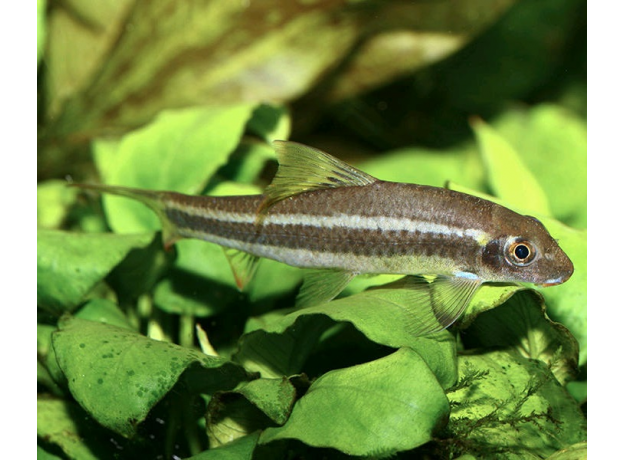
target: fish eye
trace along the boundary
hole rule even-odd
[[[505,258],[511,263],[518,266],[524,266],[530,264],[535,258],[536,250],[533,244],[527,240],[519,239],[513,239],[506,245],[505,252]]]

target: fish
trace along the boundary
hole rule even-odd
[[[71,184],[78,187],[135,199],[150,207],[162,222],[164,246],[168,248],[181,238],[191,238],[209,241],[223,247],[239,289],[243,290],[252,278],[261,259],[266,258],[304,269],[304,280],[296,301],[297,307],[303,308],[328,302],[337,297],[355,276],[382,274],[407,275],[400,287],[412,292],[406,317],[414,336],[426,335],[447,328],[461,316],[479,288],[485,283],[529,283],[542,286],[554,286],[567,281],[574,272],[573,263],[538,219],[520,214],[494,202],[446,188],[380,180],[318,149],[291,141],[273,141],[278,163],[278,172],[262,194],[241,196],[193,196],[167,191],[158,191],[99,184]]]

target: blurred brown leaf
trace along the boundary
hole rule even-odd
[[[97,137],[120,134],[148,123],[160,110],[201,105],[222,105],[246,102],[286,103],[301,97],[323,81],[316,105],[331,103],[383,84],[405,73],[436,61],[459,49],[473,35],[500,15],[514,0],[383,1],[371,0],[331,0],[285,2],[277,0],[253,1],[169,0],[110,0],[95,3],[84,0],[65,0],[53,6],[49,18],[49,37],[44,76],[47,103],[40,133],[40,169],[53,170],[51,158],[76,156],[76,148]]]

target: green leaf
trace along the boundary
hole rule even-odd
[[[433,436],[446,422],[449,412],[448,402],[436,379],[418,353],[408,349],[401,349],[389,356],[369,363],[326,373],[313,383],[306,394],[296,403],[289,419],[283,427],[269,428],[262,433],[260,440],[262,444],[281,439],[297,439],[314,447],[330,447],[351,455],[386,455],[417,447],[431,440]]]
[[[169,271],[167,278],[158,283],[154,291],[154,304],[160,309],[169,313],[183,315],[191,315],[195,317],[203,317],[212,316],[223,310],[228,302],[239,296],[233,288],[227,288],[203,277],[178,269]]]
[[[115,450],[113,443],[103,441],[106,434],[110,439],[110,433],[106,433],[84,413],[76,403],[61,400],[38,397],[37,402],[37,435],[38,439],[57,446],[69,458],[84,460],[107,458],[114,458]]]
[[[50,453],[43,449],[41,446],[37,445],[37,459],[40,460],[63,460],[63,458]]]
[[[47,230],[39,230],[37,234],[37,300],[39,306],[56,313],[75,308],[96,284],[101,281],[134,249],[148,246],[155,239],[153,234],[132,235],[86,234]]]
[[[256,432],[241,437],[227,444],[207,450],[199,454],[192,456],[187,460],[251,460],[261,432]]]
[[[135,328],[117,304],[109,300],[100,298],[96,298],[89,301],[76,312],[74,316],[81,319],[86,320],[99,322],[131,330],[135,330]]]
[[[51,343],[52,333],[58,329],[54,326],[41,324],[37,323],[37,382],[47,387],[54,395],[63,395],[58,385],[58,381],[63,381],[63,376],[57,363]]]
[[[303,372],[302,365],[315,346],[320,336],[330,325],[328,318],[336,322],[347,322],[352,324],[370,340],[376,343],[394,348],[408,347],[417,351],[421,354],[439,379],[442,386],[447,387],[454,384],[457,376],[455,365],[455,343],[449,332],[445,331],[425,337],[416,337],[412,335],[405,319],[406,302],[410,299],[402,289],[376,289],[286,314],[273,312],[253,321],[260,329],[249,333],[242,337],[239,351],[235,356],[246,368],[256,370],[268,377],[275,377]]]
[[[261,411],[242,397],[235,395],[218,397],[218,403],[211,404],[207,412],[206,418],[208,439],[211,447],[220,447],[259,431],[269,426],[272,426],[271,420]]]
[[[447,430],[453,445],[460,448],[453,453],[473,454],[480,459],[495,456],[511,459],[543,458],[569,445],[586,440],[586,421],[575,402],[549,371],[544,363],[503,351],[490,352],[460,356],[460,383],[456,389],[447,394],[453,408]]]
[[[78,191],[76,188],[67,187],[67,182],[59,180],[51,180],[37,184],[37,228],[55,229],[59,228],[67,216],[71,206],[75,201]]]
[[[441,187],[448,181],[460,183],[468,187],[479,188],[485,179],[482,163],[476,149],[470,146],[463,146],[443,151],[430,149],[414,148],[404,149],[388,152],[380,157],[364,161],[357,166],[361,169],[379,179],[391,181],[413,183]]]
[[[527,110],[507,110],[493,121],[494,128],[510,142],[539,182],[541,187],[547,195],[554,217],[570,226],[578,228],[586,228],[587,222],[587,132],[586,121],[567,110],[550,104],[542,104]]]
[[[212,175],[227,161],[228,157],[238,144],[246,123],[254,106],[245,104],[220,108],[195,108],[163,112],[149,125],[129,133],[119,140],[97,140],[94,145],[96,163],[102,177],[103,183],[148,189],[172,191],[189,194],[199,193],[207,184]],[[159,229],[160,225],[154,213],[142,204],[125,198],[105,196],[104,205],[109,223],[116,232],[127,233]]]
[[[513,207],[520,207],[541,215],[551,216],[548,197],[531,171],[525,164],[509,142],[483,121],[474,118],[472,122],[472,127],[476,135],[480,150],[488,175],[488,181],[495,195]]]
[[[206,415],[207,423],[206,428],[211,447],[221,446],[254,432],[273,426],[284,424],[290,414],[296,395],[295,389],[288,379],[261,379],[243,383],[230,392],[221,392],[211,398]]]
[[[548,457],[548,460],[586,460],[588,457],[587,446],[587,442],[583,441],[572,445],[561,450]]]
[[[263,141],[259,141],[251,138],[244,137],[238,147],[231,155],[227,164],[221,168],[215,178],[224,179],[224,182],[217,183],[215,187],[208,190],[208,194],[213,195],[233,195],[256,194],[262,193],[262,189],[251,185],[259,182],[263,180],[262,176],[270,162],[275,163],[276,155],[273,147]]]
[[[289,415],[296,396],[296,392],[294,387],[288,379],[284,378],[280,379],[258,379],[248,382],[243,383],[233,391],[240,394],[261,410],[273,421],[277,424],[281,425],[285,423]]]
[[[37,0],[37,63],[39,63],[43,55],[45,47],[46,41],[46,7],[47,3],[46,0]]]
[[[332,323],[328,318],[321,316],[314,316],[298,318],[290,318],[292,328],[289,323],[274,325],[271,320],[274,316],[278,316],[276,323],[281,321],[280,315],[269,315],[271,319],[267,320],[268,330],[256,330],[242,336],[239,345],[239,350],[233,355],[233,359],[252,372],[259,372],[264,378],[279,378],[300,373],[306,360],[318,342],[320,337]]]
[[[462,341],[468,348],[502,348],[516,352],[523,357],[542,361],[549,367],[557,379],[562,385],[575,378],[578,372],[578,358],[579,354],[578,343],[569,331],[561,324],[552,322],[546,315],[546,307],[541,296],[532,290],[524,290],[516,293],[502,305],[477,317],[470,327],[462,335]]]
[[[476,293],[462,318],[459,321],[459,328],[464,329],[471,325],[475,318],[479,315],[492,309],[497,307],[505,302],[519,290],[524,289],[520,286],[514,285],[492,285],[484,284]]]
[[[58,362],[67,379],[69,388],[73,396],[88,413],[104,426],[129,438],[135,433],[137,425],[145,418],[154,405],[168,393],[186,369],[193,365],[202,373],[204,390],[212,392],[231,388],[247,376],[243,369],[221,358],[205,355],[193,349],[188,349],[169,343],[153,340],[131,331],[106,324],[68,317],[61,325],[60,330],[53,335],[53,344]]]
[[[260,104],[254,111],[251,118],[248,123],[247,129],[264,139],[266,142],[270,143],[274,140],[287,140],[290,134],[291,126],[290,118],[288,110],[285,106],[281,105]]]

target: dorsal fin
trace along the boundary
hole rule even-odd
[[[272,182],[265,191],[265,199],[259,209],[260,214],[264,213],[275,203],[292,196],[302,193],[315,190],[352,186],[362,186],[374,183],[377,179],[320,150],[294,142],[286,141],[274,141],[273,145],[277,155],[279,164],[278,170]]]

